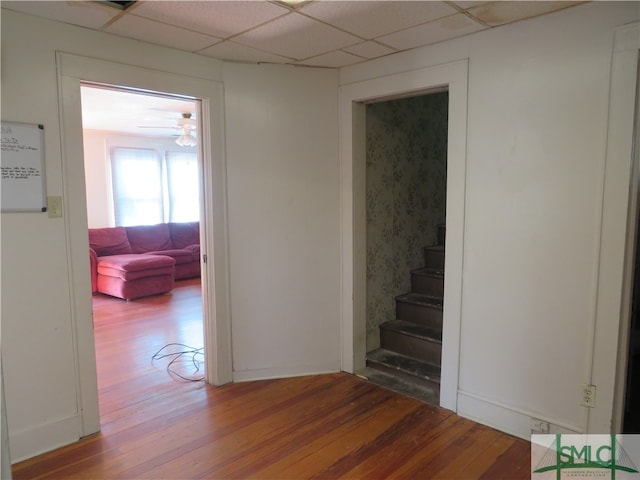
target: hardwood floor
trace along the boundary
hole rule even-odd
[[[530,443],[462,418],[454,414],[376,386],[354,376],[342,373],[240,383],[215,388],[200,382],[186,382],[169,375],[166,369],[167,360],[151,362],[151,356],[163,346],[174,341],[196,347],[202,346],[199,281],[179,282],[173,294],[126,302],[103,296],[93,297],[102,431],[73,444],[17,464],[13,468],[14,479],[45,479],[58,478],[95,479],[117,478],[126,479],[287,479],[328,478],[377,479],[394,478],[419,479],[530,479]],[[177,367],[184,374],[198,376],[190,359]]]

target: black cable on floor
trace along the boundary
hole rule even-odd
[[[204,361],[204,347],[198,348],[179,343],[169,343],[161,348],[161,349],[152,356],[152,362],[155,360],[159,360],[167,358],[171,358],[171,359],[166,368],[170,376],[175,377],[188,382],[195,382],[204,381],[204,376],[199,377],[197,378],[184,376],[176,371],[174,364],[180,359],[185,356],[191,355],[191,361],[193,364],[195,369],[193,375],[200,371],[200,366]],[[178,347],[182,349],[178,351],[163,352],[171,347]]]

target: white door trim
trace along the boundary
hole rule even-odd
[[[447,230],[446,241],[443,342],[440,405],[456,412],[457,404],[462,308],[465,193],[466,189],[466,155],[468,60],[455,62],[377,78],[340,87],[340,150],[341,172],[341,314],[342,370],[352,373],[365,367],[366,347],[366,242],[365,169],[365,103],[391,97],[415,95],[446,86],[449,92],[447,169]]]
[[[638,51],[640,44],[640,22],[619,28],[615,31],[611,69],[607,142],[604,170],[604,181],[596,311],[594,329],[591,381],[598,389],[596,407],[588,411],[587,432],[600,433],[619,432],[622,424],[622,408],[624,397],[624,378],[626,370],[626,345],[629,326],[633,256],[628,253],[633,250],[632,240],[635,223],[631,218],[632,182],[634,118],[638,65]]]
[[[202,107],[202,150],[204,181],[204,207],[201,251],[208,256],[208,262],[202,265],[203,314],[208,382],[217,385],[232,381],[227,229],[226,178],[224,139],[223,85],[219,82],[58,52],[56,58],[59,90],[64,206],[71,291],[70,297],[74,338],[78,406],[82,421],[80,437],[99,430],[98,396],[89,271],[86,197],[84,173],[80,90],[80,82],[84,81],[129,87],[142,90],[164,92],[200,99]]]

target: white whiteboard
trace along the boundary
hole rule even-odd
[[[44,129],[43,125],[8,122],[1,121],[1,182],[0,186],[1,194],[0,206],[2,211],[35,211],[42,212],[46,211],[46,199],[44,165]]]

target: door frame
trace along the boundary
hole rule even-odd
[[[463,266],[466,177],[466,162],[468,63],[468,59],[353,83],[340,87],[339,96],[340,143],[341,267],[341,369],[353,373],[365,367],[366,355],[366,143],[365,133],[366,119],[366,104],[393,98],[415,96],[446,88],[449,93],[448,122],[447,171],[445,285],[443,309],[443,339],[440,402],[441,407],[457,411],[458,381],[460,357],[460,334],[462,323]]]
[[[224,138],[223,85],[219,82],[65,53],[57,51],[56,58],[60,112],[63,189],[65,201],[65,227],[68,240],[68,258],[71,284],[70,295],[72,317],[77,399],[81,422],[81,437],[100,430],[97,381],[90,286],[87,227],[87,216],[80,87],[82,81],[106,84],[143,91],[170,93],[199,100],[201,105],[201,148],[203,186],[201,240],[202,266],[202,288],[206,375],[207,383],[221,385],[232,381],[231,338],[226,193],[226,171]]]
[[[595,321],[593,332],[591,383],[598,387],[596,407],[588,411],[587,432],[600,433],[609,432],[620,433],[623,421],[628,339],[632,296],[635,227],[635,196],[638,186],[637,171],[633,162],[634,125],[639,62],[640,23],[636,22],[619,28],[614,31],[610,84],[607,140],[604,171],[602,214]]]

